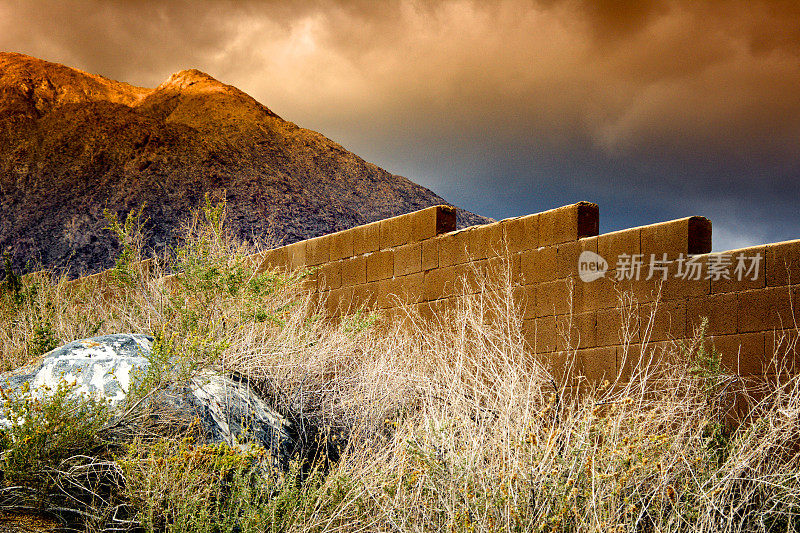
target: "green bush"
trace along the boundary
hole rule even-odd
[[[24,485],[45,492],[51,490],[56,480],[44,474],[48,469],[56,469],[65,460],[76,455],[96,455],[105,443],[100,434],[110,419],[110,411],[105,401],[75,393],[74,386],[62,379],[54,390],[46,386],[31,390],[27,382],[17,391],[1,391],[4,403],[3,415],[8,425],[0,430],[0,453],[2,468],[0,476],[3,485]]]
[[[104,208],[103,214],[107,224],[106,228],[116,236],[121,246],[121,250],[115,261],[115,266],[112,272],[113,277],[121,287],[132,287],[141,281],[140,271],[136,268],[136,263],[142,260],[142,248],[144,239],[143,228],[148,220],[142,216],[146,205],[143,203],[138,210],[131,210],[127,215],[124,223],[120,223],[118,215]]]
[[[9,250],[3,251],[4,271],[5,276],[2,283],[0,286],[0,293],[9,298],[14,304],[19,305],[22,299],[22,285],[20,276],[15,273],[12,264],[12,258]]]
[[[312,513],[320,502],[330,505],[340,498],[332,499],[331,487],[324,484],[325,478],[316,471],[301,481],[299,464],[295,463],[289,473],[264,471],[263,466],[269,463],[263,448],[236,449],[223,444],[195,444],[191,437],[180,440],[162,440],[148,443],[136,440],[126,446],[125,454],[117,458],[125,477],[125,494],[138,510],[137,518],[145,532],[240,532],[287,531]],[[335,489],[340,496],[348,491],[340,483]]]

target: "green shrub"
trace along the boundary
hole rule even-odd
[[[0,294],[9,298],[11,302],[17,305],[20,305],[22,298],[22,285],[20,276],[15,273],[12,264],[12,258],[9,250],[5,250],[3,253],[4,269],[5,276],[1,285],[0,286]]]
[[[289,473],[263,471],[262,465],[267,464],[266,452],[260,448],[236,449],[223,444],[196,444],[190,437],[178,441],[167,439],[149,443],[136,440],[126,446],[126,453],[117,459],[125,475],[125,494],[138,510],[137,519],[145,532],[240,532],[287,531],[312,513],[320,501],[331,503],[332,490],[324,485],[325,478],[317,472],[301,481],[297,462]],[[336,489],[341,494],[344,489],[339,484]]]
[[[118,215],[104,208],[103,214],[107,224],[106,228],[116,236],[121,246],[121,250],[115,261],[115,266],[111,273],[120,287],[133,287],[141,280],[140,273],[135,264],[142,260],[142,249],[144,237],[143,228],[147,221],[143,214],[146,204],[142,203],[138,210],[131,210],[127,215],[124,223],[120,223]]]
[[[57,468],[61,462],[75,455],[95,455],[104,442],[100,434],[111,417],[106,401],[75,393],[74,386],[62,379],[54,390],[45,386],[33,391],[26,382],[18,391],[2,391],[4,403],[3,415],[9,424],[0,431],[0,443],[2,471],[0,477],[4,486],[20,484],[46,492],[51,489],[55,479],[44,474],[48,468]]]
[[[37,322],[34,326],[33,333],[26,343],[29,357],[34,358],[40,355],[44,354],[57,347],[62,343],[57,337],[51,321],[44,319]]]

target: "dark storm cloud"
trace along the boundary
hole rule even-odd
[[[525,213],[581,199],[600,201],[606,229],[690,214],[704,214],[716,219],[717,247],[800,235],[800,223],[792,208],[798,198],[800,123],[800,7],[795,1],[681,0],[672,1],[634,0],[385,1],[120,1],[90,2],[37,0],[0,2],[0,48],[26,53],[140,85],[155,86],[180,68],[197,67],[246,91],[289,120],[322,131],[368,159],[429,186],[452,201],[494,217]]]

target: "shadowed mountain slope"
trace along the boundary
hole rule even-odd
[[[106,208],[122,216],[146,202],[148,246],[157,249],[175,244],[184,222],[206,193],[227,199],[229,223],[237,235],[250,241],[270,235],[286,244],[446,202],[432,191],[365,161],[320,134],[284,120],[248,95],[197,70],[179,71],[155,89],[137,87],[20,54],[0,52],[0,248],[11,248],[16,266],[22,269],[27,261],[55,267],[68,267],[72,275],[99,271],[112,265],[117,246],[101,214]],[[459,209],[460,227],[489,220]]]

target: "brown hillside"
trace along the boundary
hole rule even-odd
[[[324,136],[284,120],[248,95],[197,70],[179,71],[155,89],[137,87],[20,54],[0,53],[0,248],[11,248],[18,268],[28,261],[69,269],[72,274],[94,272],[110,266],[117,244],[105,228],[102,212],[106,208],[123,215],[146,201],[148,244],[156,249],[175,243],[182,223],[207,192],[219,198],[226,191],[231,227],[244,239],[260,238],[272,231],[284,244],[446,202],[427,189],[361,159]],[[486,222],[485,218],[459,210],[459,222],[462,226]]]

